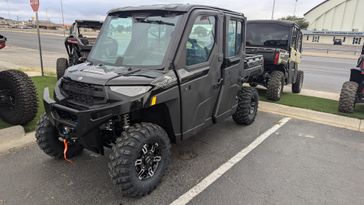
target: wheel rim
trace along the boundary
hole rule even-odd
[[[152,143],[148,143],[143,145],[138,157],[135,162],[135,166],[136,172],[138,179],[143,181],[144,180],[148,179],[154,176],[159,166],[162,159],[160,145],[156,142]]]

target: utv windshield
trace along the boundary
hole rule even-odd
[[[168,13],[164,14],[158,11],[158,14],[150,13],[121,13],[109,16],[106,20],[98,39],[90,54],[88,60],[95,63],[113,66],[117,66],[132,67],[136,66],[155,67],[159,67],[161,66],[166,55],[166,52],[174,33],[178,21],[181,15],[178,13]]]
[[[249,23],[247,27],[247,46],[256,47],[264,47],[279,48],[288,50],[289,46],[288,45],[290,33],[290,29],[291,28],[276,24]]]

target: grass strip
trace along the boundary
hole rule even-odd
[[[364,105],[360,104],[356,105],[355,112],[350,114],[342,113],[338,111],[338,101],[327,99],[326,99],[315,97],[301,95],[290,93],[284,93],[280,101],[274,102],[270,101],[265,97],[266,95],[266,90],[261,89],[257,89],[260,95],[260,100],[263,101],[275,103],[288,106],[301,108],[306,109],[338,115],[343,116],[360,119],[364,119]]]

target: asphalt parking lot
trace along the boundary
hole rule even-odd
[[[361,204],[364,200],[364,157],[364,138],[363,133],[318,124],[299,120],[291,119],[239,161],[230,169],[195,197],[190,199],[189,204]],[[191,139],[173,147],[173,159],[169,169],[160,186],[150,195],[140,199],[128,199],[121,196],[116,188],[112,185],[107,172],[108,156],[100,156],[85,152],[81,156],[74,159],[74,163],[70,164],[64,161],[51,159],[40,151],[34,144],[0,155],[0,204],[168,204],[172,202],[182,202],[177,199],[183,195],[235,155],[251,145],[259,137],[278,123],[284,117],[260,112],[254,125],[246,127],[237,126],[231,119],[207,129]]]

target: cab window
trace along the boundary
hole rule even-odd
[[[191,32],[186,43],[186,65],[189,66],[205,62],[207,62],[209,58],[215,43],[215,36],[216,20],[214,16],[198,16],[193,24]]]
[[[227,47],[228,57],[232,57],[238,55],[241,47],[242,31],[242,22],[234,20],[229,20],[229,23],[227,37]]]

